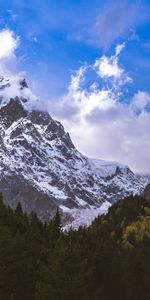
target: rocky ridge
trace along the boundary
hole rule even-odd
[[[35,108],[29,103],[36,100],[31,93],[25,80],[19,80],[17,87],[16,95],[9,99],[9,95],[8,91],[11,87],[11,80],[1,78],[0,83],[0,183],[0,191],[3,193],[5,202],[15,208],[17,203],[21,202],[24,211],[28,212],[35,211],[42,220],[49,220],[54,214],[58,206],[64,216],[64,220],[71,220],[75,222],[74,227],[90,222],[98,213],[105,212],[112,203],[130,194],[142,193],[145,185],[145,180],[141,177],[136,176],[127,166],[113,162],[107,162],[100,160],[90,159],[82,155],[74,146],[68,133],[66,133],[62,125],[51,117],[48,113]],[[19,96],[17,95],[19,88]]]

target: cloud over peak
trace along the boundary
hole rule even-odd
[[[116,46],[115,54],[109,57],[103,56],[98,59],[91,65],[87,65],[82,67],[71,77],[71,81],[68,89],[68,93],[55,105],[51,105],[50,110],[58,118],[62,121],[66,129],[70,132],[74,142],[83,153],[92,157],[96,157],[104,159],[119,161],[129,165],[135,171],[149,173],[150,159],[149,150],[150,152],[150,142],[148,129],[150,121],[150,110],[148,109],[150,105],[150,95],[145,91],[137,91],[131,98],[129,102],[125,101],[125,91],[127,84],[132,83],[132,80],[125,71],[123,67],[120,67],[119,56],[125,45]],[[92,84],[88,87],[84,83],[90,69],[98,76],[96,81],[94,76]],[[124,101],[121,100],[123,95]]]
[[[43,105],[40,106],[39,102],[37,98],[31,91],[29,88],[21,88],[20,82],[24,79],[25,75],[25,71],[18,72],[17,73],[16,68],[13,68],[15,59],[16,63],[15,65],[17,65],[18,58],[16,57],[15,52],[18,47],[20,43],[20,38],[17,36],[15,34],[12,30],[8,29],[4,29],[0,31],[0,83],[1,87],[0,100],[0,105],[4,105],[11,99],[9,98],[14,98],[17,96],[21,98],[22,99],[27,99],[28,101],[26,105],[29,109],[34,107],[43,108]]]

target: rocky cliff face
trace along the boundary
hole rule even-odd
[[[145,187],[144,194],[144,198],[148,200],[149,202],[150,200],[150,183]]]
[[[19,94],[10,99],[5,97],[7,89],[11,88],[11,82],[2,80],[0,88],[3,92],[1,96],[0,117],[0,191],[3,193],[5,202],[13,207],[20,201],[24,210],[28,212],[35,211],[42,220],[47,220],[53,216],[58,206],[65,215],[71,215],[73,220],[78,211],[87,212],[98,211],[102,204],[106,203],[108,206],[115,201],[132,193],[134,194],[143,192],[144,186],[144,181],[136,176],[127,166],[115,163],[89,159],[81,154],[74,146],[69,135],[58,121],[53,120],[48,113],[33,109],[29,109],[28,103],[30,100],[27,96],[32,94],[26,91],[28,87],[25,80],[19,81]]]

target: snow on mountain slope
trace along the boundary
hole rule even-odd
[[[90,206],[87,208],[76,208],[70,209],[66,207],[62,206],[60,206],[60,207],[64,213],[65,216],[64,221],[63,229],[64,231],[68,231],[71,228],[77,229],[81,226],[89,226],[93,220],[97,217],[102,214],[106,214],[108,210],[111,205],[111,203],[107,201],[106,201],[99,207]],[[69,222],[67,221],[70,220]],[[65,219],[66,217],[66,221]]]
[[[126,166],[113,162],[106,162],[101,160],[89,159],[81,154],[75,147],[72,142],[69,135],[58,121],[53,120],[49,114],[39,110],[35,110],[33,104],[36,99],[32,97],[25,80],[19,80],[19,83],[15,84],[7,78],[0,80],[0,97],[1,101],[0,112],[0,189],[3,193],[5,202],[13,207],[20,201],[24,210],[28,212],[35,211],[42,220],[47,220],[53,216],[58,206],[66,218],[69,216],[73,226],[76,227],[80,224],[89,224],[94,217],[99,213],[103,212],[103,206],[108,207],[111,203],[132,193],[134,194],[143,192],[145,183],[143,179],[138,177]],[[11,89],[13,85],[13,96],[9,99]],[[16,93],[14,88],[17,85]],[[19,92],[19,96],[15,95]]]
[[[121,169],[128,168],[128,167],[120,163],[113,162],[101,160],[99,159],[88,159],[91,161],[93,168],[98,175],[99,173],[99,176],[104,177],[111,176],[116,172],[116,168],[119,167]]]

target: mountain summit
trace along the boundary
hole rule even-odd
[[[1,101],[0,110],[0,190],[3,194],[5,203],[14,208],[20,201],[24,211],[28,213],[34,210],[42,220],[49,220],[54,214],[58,206],[65,217],[73,221],[73,227],[90,222],[98,213],[105,211],[113,202],[130,194],[134,194],[143,192],[144,186],[144,181],[136,176],[127,166],[113,162],[107,162],[100,160],[90,159],[82,155],[74,146],[68,133],[66,133],[60,122],[53,120],[49,114],[33,108],[28,109],[28,104],[31,99],[37,99],[31,93],[25,80],[19,80],[17,84],[6,78],[0,78],[0,97]],[[8,99],[12,89],[13,95]],[[18,86],[15,93],[14,86]]]
[[[36,102],[37,105],[38,100],[36,96],[32,93],[27,84],[26,80],[21,74],[19,75],[11,75],[9,74],[5,76],[0,76],[0,108],[8,103],[9,103],[10,99],[18,97],[22,103],[26,104],[26,108],[32,107]]]

